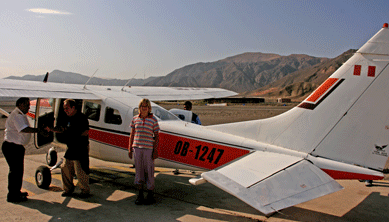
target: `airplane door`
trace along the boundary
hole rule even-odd
[[[42,129],[47,126],[53,127],[55,118],[54,117],[56,101],[55,99],[39,98],[38,98],[36,102],[35,117],[35,122],[34,127],[36,128],[40,128]],[[34,139],[35,147],[38,149],[45,145],[50,143],[54,141],[54,136],[53,132],[50,132],[45,135],[39,134],[41,133],[36,133]]]

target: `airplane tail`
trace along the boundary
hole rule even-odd
[[[211,126],[207,128],[229,133],[280,147],[311,154],[315,156],[361,166],[377,170],[382,170],[388,158],[389,130],[389,35],[388,24],[386,22],[383,28],[377,33],[305,100],[294,108],[278,116],[267,119]]]

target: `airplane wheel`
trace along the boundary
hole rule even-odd
[[[48,188],[51,183],[51,172],[49,168],[45,166],[41,166],[39,167],[38,167],[35,174],[35,178],[36,184],[39,188],[44,189],[48,189]]]
[[[54,166],[57,162],[57,152],[53,149],[55,148],[50,148],[46,155],[46,161],[49,166]]]

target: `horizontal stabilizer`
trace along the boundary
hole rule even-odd
[[[267,215],[282,209],[326,195],[343,189],[344,188],[324,172],[312,164],[308,161],[301,158],[281,154],[261,152],[254,152],[234,162],[222,167],[202,174],[204,179],[225,191],[235,196],[256,209]]]

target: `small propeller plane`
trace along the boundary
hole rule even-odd
[[[388,24],[386,23],[378,32],[306,99],[294,108],[278,116],[266,119],[208,126],[201,126],[180,120],[177,116],[152,102],[153,113],[158,117],[160,128],[159,158],[155,162],[156,166],[178,169],[197,170],[206,171],[197,178],[189,179],[195,185],[208,182],[235,196],[264,214],[268,215],[285,208],[344,189],[336,180],[342,179],[379,180],[384,178],[383,169],[388,158],[387,147],[389,143],[389,37]],[[213,89],[142,87],[119,88],[115,87],[70,85],[62,84],[7,80],[0,80],[0,97],[36,97],[35,110],[29,113],[37,127],[50,122],[60,122],[63,115],[61,107],[63,98],[78,99],[82,112],[88,116],[90,124],[90,156],[109,161],[133,164],[127,155],[130,130],[129,125],[133,116],[137,114],[137,104],[143,96],[153,101],[166,100],[202,99],[208,97],[222,97],[235,94],[227,90]],[[35,141],[37,148],[52,141],[61,145],[63,141],[59,134],[47,137],[36,136]],[[182,116],[189,114],[183,111]]]

